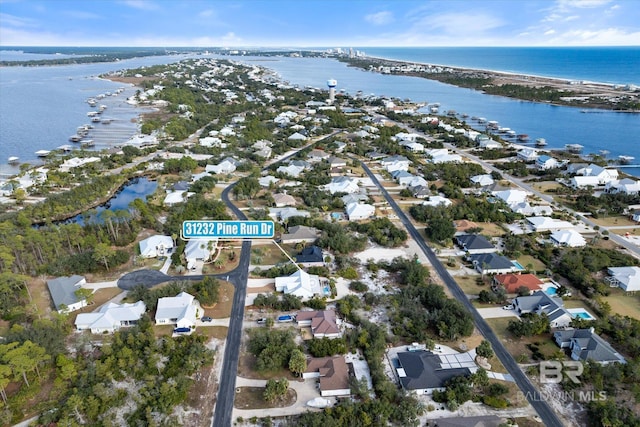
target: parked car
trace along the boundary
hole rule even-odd
[[[183,328],[175,328],[173,332],[176,333],[187,333],[191,332],[191,328],[185,327],[181,327]]]
[[[502,307],[503,309],[508,310],[512,310],[514,309],[513,305],[506,305]]]
[[[258,320],[257,318],[257,322],[258,324],[262,324],[266,323],[266,318],[259,318]]]
[[[212,317],[208,316],[203,316],[201,319],[202,322],[212,322]]]

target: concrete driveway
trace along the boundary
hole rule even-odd
[[[516,310],[506,310],[501,307],[492,308],[481,308],[477,309],[477,310],[481,317],[485,319],[496,318],[506,318],[510,317],[517,318],[518,316]]]

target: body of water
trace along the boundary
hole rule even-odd
[[[598,82],[625,85],[631,84],[640,85],[640,47],[474,47],[432,48],[361,48],[369,56],[413,62],[445,65],[466,68],[500,71],[521,74],[560,78],[570,80]]]
[[[62,145],[72,145],[77,149],[79,144],[73,144],[68,140],[82,124],[93,124],[94,128],[87,137],[94,140],[97,151],[126,141],[134,135],[138,128],[137,118],[143,110],[126,103],[126,98],[134,94],[137,89],[133,86],[98,78],[98,75],[112,71],[175,62],[182,58],[174,56],[161,56],[124,60],[118,62],[36,67],[0,67],[0,176],[19,173],[19,167],[6,164],[9,156],[19,157],[21,162],[36,164],[41,161],[34,153],[39,150],[53,150]],[[107,96],[97,102],[107,106],[102,116],[113,120],[110,124],[92,123],[86,112],[97,109],[86,104],[87,99],[108,92],[113,92],[120,87],[126,88],[124,92],[116,96]]]
[[[609,151],[608,158],[615,159],[620,155],[635,156],[635,163],[640,164],[640,114],[620,113],[603,110],[590,110],[586,114],[583,109],[522,101],[491,95],[430,80],[416,77],[378,74],[350,67],[337,61],[317,58],[256,58],[245,58],[247,63],[258,64],[275,70],[281,78],[289,83],[326,89],[326,79],[337,79],[337,89],[355,95],[359,90],[365,95],[372,94],[407,99],[424,103],[439,103],[441,112],[451,110],[499,122],[500,126],[511,128],[519,134],[528,134],[532,142],[537,138],[545,138],[548,144],[547,149],[563,149],[566,144],[579,144],[584,146],[583,154],[598,153],[602,150]],[[640,168],[626,168],[625,172],[640,176]]]

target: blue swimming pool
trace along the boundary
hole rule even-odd
[[[548,295],[556,295],[557,293],[557,288],[553,286],[549,286],[545,291]]]
[[[590,319],[592,318],[588,313],[584,312],[577,312],[579,313],[574,313],[574,317],[577,317],[583,319]]]
[[[512,264],[517,268],[515,269],[523,271],[526,269],[516,260],[511,260]]]
[[[574,319],[593,320],[595,320],[595,317],[588,312],[583,308],[577,308],[575,309],[569,309],[567,310]]]

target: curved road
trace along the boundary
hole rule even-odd
[[[372,181],[378,188],[412,237],[427,257],[433,267],[457,300],[461,302],[472,315],[475,324],[479,331],[491,344],[497,357],[512,376],[520,389],[541,418],[543,423],[547,427],[563,427],[563,424],[547,403],[540,398],[540,394],[519,367],[513,358],[508,352],[486,322],[480,315],[450,274],[436,256],[432,249],[428,247],[422,237],[398,205],[393,199],[364,162],[359,161],[363,168]]]

